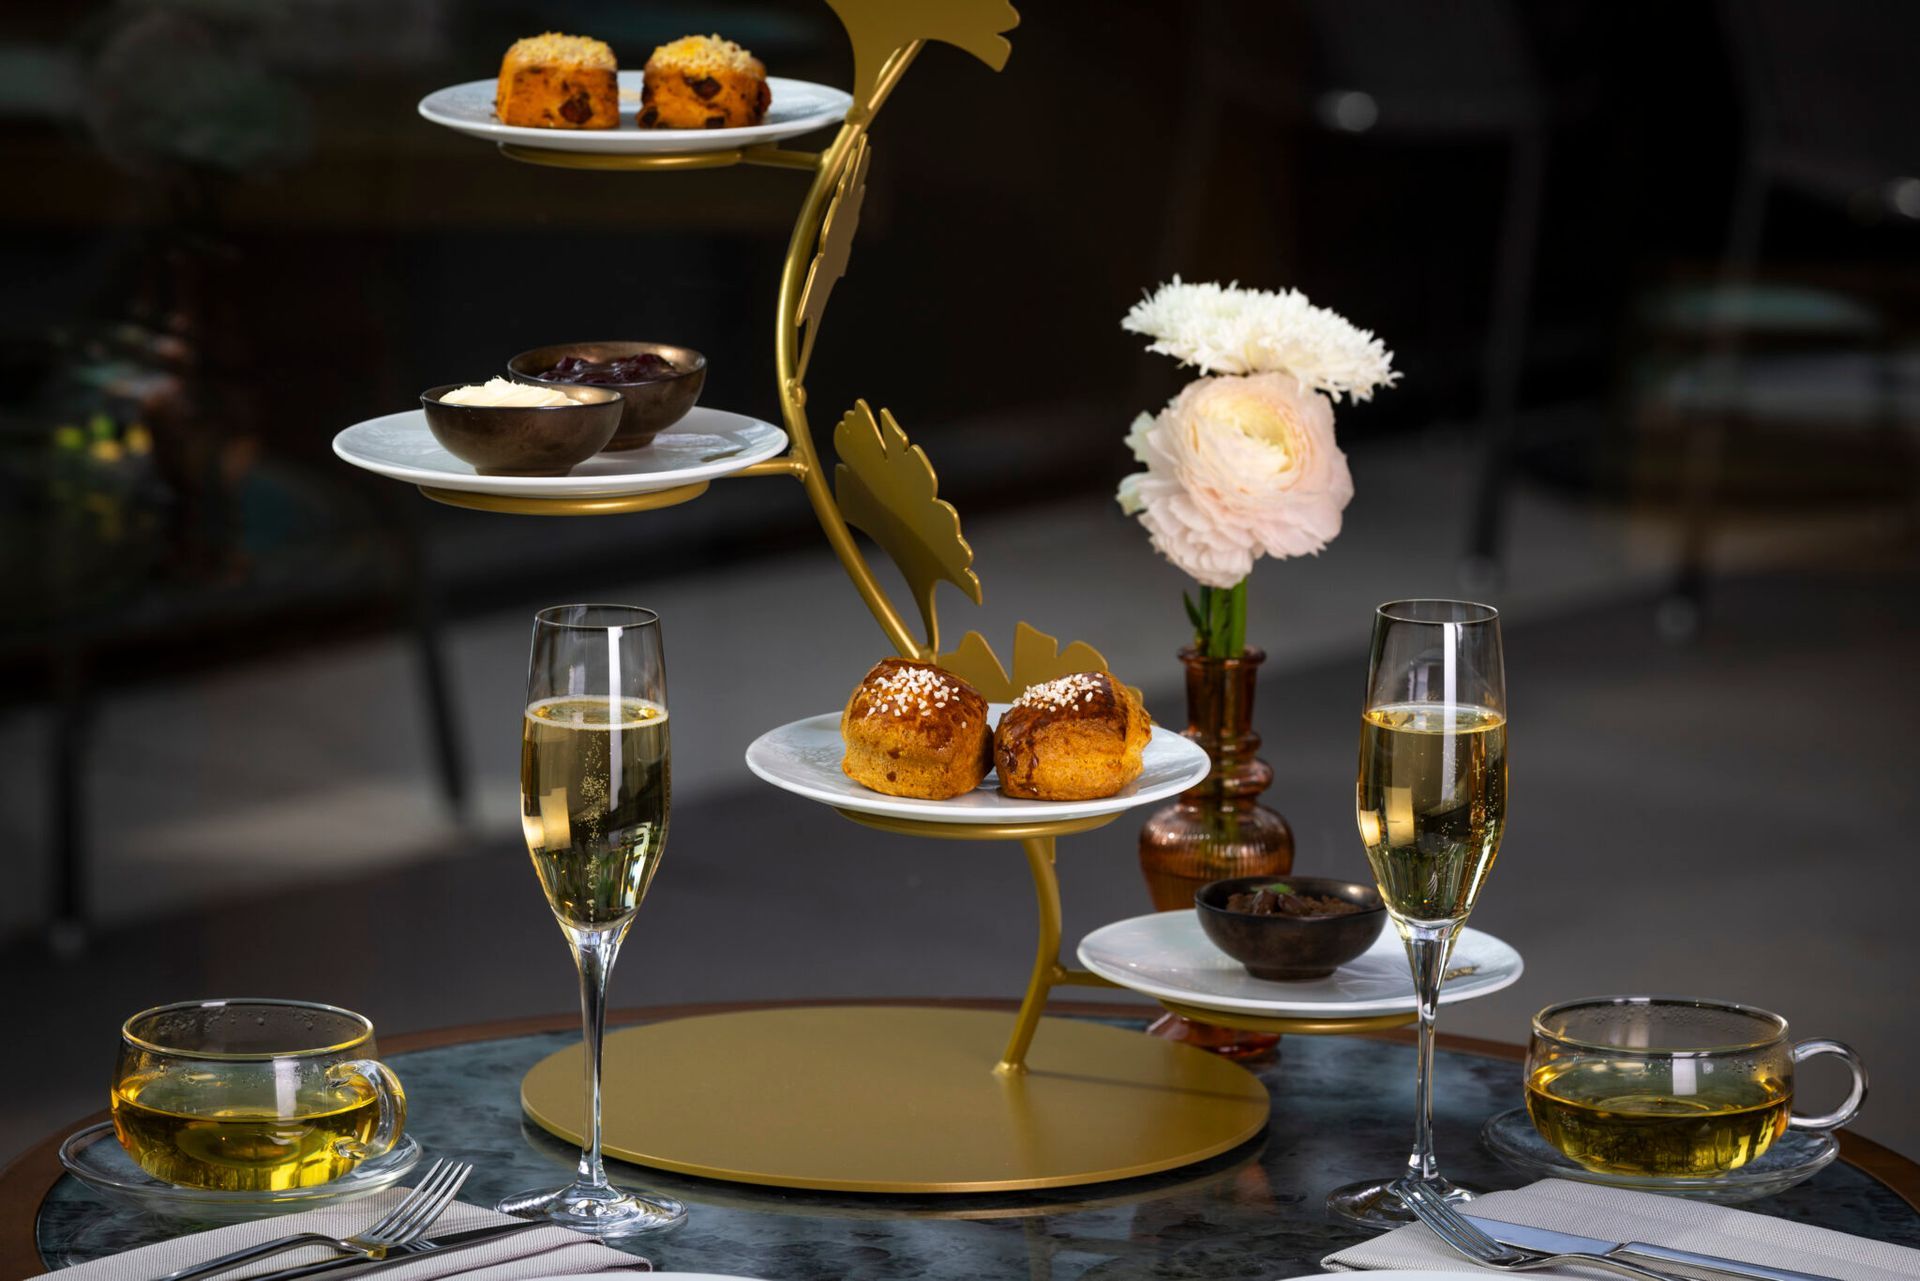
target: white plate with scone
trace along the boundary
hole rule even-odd
[[[643,71],[618,71],[620,107],[617,124],[609,128],[546,128],[502,124],[495,111],[497,79],[471,81],[437,90],[418,102],[419,114],[430,122],[482,140],[560,151],[631,155],[712,152],[777,142],[841,123],[853,100],[846,91],[813,82],[769,76],[765,82],[772,95],[762,123],[728,128],[695,129],[643,128],[636,122]]]
[[[746,764],[757,776],[779,788],[847,811],[954,824],[1016,823],[1087,818],[1109,815],[1176,796],[1204,779],[1212,765],[1205,750],[1179,734],[1156,725],[1142,753],[1142,768],[1137,778],[1110,796],[1087,800],[1047,800],[1007,797],[999,791],[997,774],[989,772],[970,792],[938,800],[886,795],[861,785],[841,769],[846,748],[841,733],[842,712],[830,712],[790,723],[761,735],[746,750]],[[996,725],[1012,705],[999,703],[989,705],[989,715]]]

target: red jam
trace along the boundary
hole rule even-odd
[[[657,381],[676,376],[682,371],[673,363],[654,353],[642,353],[596,362],[576,356],[565,356],[549,369],[535,376],[547,381],[582,384],[615,385]]]

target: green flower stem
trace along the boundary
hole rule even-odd
[[[1240,656],[1245,648],[1246,614],[1246,579],[1229,589],[1201,586],[1198,605],[1188,602],[1189,617],[1195,625],[1195,646],[1204,655],[1211,658],[1231,658]]]
[[[1223,656],[1237,658],[1245,651],[1247,592],[1247,582],[1244,578],[1229,591],[1227,629]]]

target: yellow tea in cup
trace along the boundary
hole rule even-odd
[[[1635,1064],[1587,1063],[1561,1068],[1549,1065],[1528,1075],[1526,1105],[1537,1130],[1559,1151],[1589,1170],[1639,1175],[1714,1176],[1740,1167],[1764,1153],[1787,1128],[1792,1098],[1785,1083],[1768,1075],[1742,1078],[1720,1073],[1689,1093],[1676,1089],[1667,1072]]]
[[[1759,1158],[1787,1128],[1822,1129],[1843,1125],[1856,1113],[1866,1087],[1865,1071],[1851,1049],[1833,1041],[1788,1042],[1786,1020],[1766,1011],[1725,1003],[1676,998],[1624,997],[1577,1001],[1547,1008],[1535,1017],[1527,1060],[1526,1105],[1537,1132],[1566,1157],[1591,1171],[1645,1177],[1717,1177]],[[1792,1114],[1794,1063],[1821,1054],[1841,1055],[1854,1071],[1854,1093],[1840,1109],[1820,1118]]]
[[[359,1015],[327,1006],[281,1001],[208,1001],[161,1007],[127,1020],[112,1095],[112,1117],[118,1139],[133,1159],[150,1174],[172,1184],[223,1191],[260,1191],[310,1187],[344,1176],[366,1159],[392,1150],[405,1124],[405,1096],[391,1071],[373,1059],[372,1026]]]

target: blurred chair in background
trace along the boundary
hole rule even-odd
[[[1911,56],[1920,38],[1920,14],[1862,0],[1730,0],[1721,7],[1742,98],[1746,137],[1715,281],[1663,290],[1641,310],[1655,360],[1639,380],[1643,431],[1683,433],[1679,566],[1657,616],[1662,634],[1682,640],[1698,630],[1706,601],[1714,525],[1731,480],[1735,437],[1749,441],[1766,432],[1818,433],[1826,444],[1852,444],[1857,473],[1875,471],[1875,462],[1894,462],[1894,494],[1911,503],[1920,474],[1920,450],[1907,430],[1920,406],[1920,356],[1886,302],[1914,280],[1879,280],[1869,257],[1784,280],[1759,278],[1770,203],[1787,192],[1860,225],[1920,224],[1920,81]],[[1789,499],[1857,500],[1862,487],[1821,467],[1793,465],[1775,484]],[[1792,458],[1826,459],[1826,447],[1793,451]],[[1907,38],[1895,38],[1888,23],[1909,27]]]

